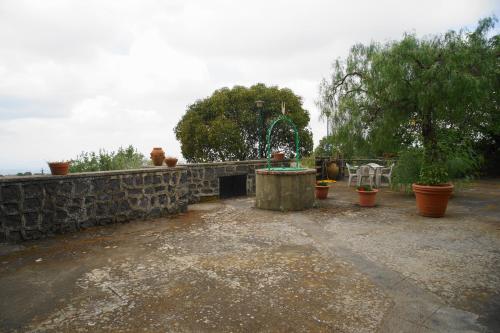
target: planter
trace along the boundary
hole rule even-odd
[[[150,154],[152,160],[154,165],[157,166],[162,166],[165,159],[165,154],[162,148],[160,147],[155,147]]]
[[[454,186],[451,184],[447,184],[432,186],[413,184],[412,188],[415,194],[418,212],[422,216],[439,218],[444,216],[447,206],[449,198],[453,190]]]
[[[376,203],[376,195],[379,191],[376,189],[371,190],[373,191],[363,191],[357,190],[359,197],[359,205],[362,207],[374,207]]]
[[[336,162],[330,162],[327,167],[327,172],[328,178],[333,180],[337,179],[339,172],[339,168]]]
[[[166,163],[168,167],[175,167],[177,163],[178,159],[174,157],[166,157],[165,159],[165,163]]]
[[[322,200],[327,198],[329,189],[329,186],[325,186],[317,185],[315,187],[315,192],[316,198]]]
[[[69,171],[70,162],[48,162],[49,167],[52,175],[67,175]]]
[[[272,155],[273,159],[276,161],[280,161],[284,160],[285,153],[283,152],[274,152]]]

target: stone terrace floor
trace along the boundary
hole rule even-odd
[[[343,182],[332,185],[328,200],[320,202],[317,208],[297,213],[272,212],[253,209],[253,198],[241,198],[190,206],[188,213],[176,217],[94,228],[48,240],[0,245],[0,332],[344,332],[499,332],[500,325],[500,180],[478,181],[457,193],[450,203],[446,217],[439,220],[417,216],[413,197],[383,189],[378,196],[379,207],[363,209],[356,205],[356,193]]]

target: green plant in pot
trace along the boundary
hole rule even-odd
[[[357,153],[378,154],[387,151],[407,152],[406,157],[401,154],[395,172],[395,180],[401,180],[400,185],[412,184],[420,214],[435,217],[443,216],[453,187],[448,180],[470,176],[481,159],[474,151],[480,138],[498,134],[498,34],[493,33],[497,18],[491,17],[479,21],[475,30],[450,31],[445,34],[420,38],[414,33],[405,34],[401,39],[382,44],[375,42],[366,45],[358,44],[353,46],[345,60],[334,61],[330,75],[321,82],[318,105],[323,116],[329,117],[334,140],[347,156]],[[409,172],[405,174],[402,159],[405,163]],[[411,154],[420,159],[405,158]]]
[[[378,189],[376,189],[368,185],[362,185],[357,187],[357,191],[359,199],[359,205],[362,207],[374,207],[376,203],[376,194],[378,193]]]
[[[445,214],[449,198],[453,190],[453,185],[449,183],[449,176],[444,163],[439,161],[439,157],[435,156],[430,156],[426,154],[424,157],[424,163],[421,168],[419,181],[413,184],[412,188],[416,198],[417,208],[420,215],[428,217],[441,217]]]
[[[315,192],[316,198],[322,200],[327,198],[329,189],[329,183],[324,181],[318,181],[316,184],[315,188]]]

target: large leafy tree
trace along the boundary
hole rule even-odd
[[[266,142],[265,133],[271,120],[281,115],[281,103],[285,102],[287,114],[297,126],[299,133],[301,155],[310,153],[313,146],[311,131],[307,128],[310,119],[308,111],[302,108],[302,99],[287,88],[279,88],[275,86],[267,87],[263,84],[257,84],[250,87],[236,86],[231,89],[225,88],[217,90],[209,97],[197,101],[189,106],[185,114],[174,129],[177,138],[180,142],[183,156],[188,162],[200,162],[253,159],[258,157],[259,121],[259,111],[255,102],[259,100],[265,101],[262,110],[263,118],[262,141],[262,156],[266,156],[265,146]],[[275,127],[272,134],[271,144],[272,150],[282,150],[289,156],[293,156],[295,149],[294,137],[293,132],[289,124],[280,121]]]
[[[356,154],[377,155],[385,151],[398,151],[414,147],[422,147],[424,152],[424,164],[432,166],[442,165],[454,155],[470,152],[475,143],[488,137],[496,137],[500,132],[498,101],[500,70],[499,62],[500,52],[499,36],[491,33],[496,19],[488,18],[480,21],[474,32],[451,31],[443,35],[426,38],[419,38],[413,34],[406,34],[402,40],[385,44],[355,45],[345,61],[338,60],[334,63],[331,77],[322,81],[318,103],[322,113],[330,119],[334,137],[344,154],[351,155]],[[434,169],[428,171],[438,178],[446,178],[445,172]]]

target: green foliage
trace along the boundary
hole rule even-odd
[[[370,192],[375,190],[369,185],[360,185],[362,186],[358,186],[357,189],[359,191],[361,191]]]
[[[497,34],[490,37],[496,18],[487,18],[479,22],[475,32],[451,31],[443,35],[420,39],[414,34],[406,34],[402,40],[384,44],[356,45],[352,47],[349,55],[345,61],[336,60],[330,79],[322,80],[318,104],[323,115],[329,119],[334,141],[347,158],[353,155],[373,156],[386,152],[405,151],[414,147],[423,148],[424,167],[421,182],[447,181],[447,177],[464,176],[478,168],[481,162],[480,151],[474,150],[478,143],[500,134],[499,103],[498,99],[500,67],[497,60],[500,49],[500,39]],[[413,174],[413,170],[408,170],[407,175]]]
[[[320,141],[317,147],[315,148],[314,153],[317,156],[321,156],[334,157],[339,154],[341,153],[340,148],[337,146],[333,136],[324,136]]]
[[[392,175],[392,185],[394,189],[399,190],[403,189],[406,193],[411,191],[411,185],[419,181],[420,171],[422,167],[423,161],[423,150],[418,148],[410,148],[399,153],[399,158],[393,170]]]
[[[120,147],[117,152],[108,152],[101,148],[98,153],[92,152],[83,152],[75,159],[71,161],[70,168],[70,173],[81,172],[104,171],[115,170],[119,170],[139,168],[144,164],[144,155],[140,154],[131,144],[126,148]]]
[[[329,183],[324,181],[318,181],[317,184],[319,186],[329,186]]]
[[[307,128],[310,119],[308,111],[302,108],[302,99],[287,88],[267,87],[263,84],[258,84],[248,88],[241,86],[236,86],[231,89],[223,88],[216,91],[209,97],[197,101],[189,106],[185,114],[174,129],[177,138],[181,143],[182,154],[188,162],[200,162],[253,159],[258,158],[259,119],[259,112],[254,101],[261,100],[265,102],[262,111],[263,117],[262,142],[262,157],[266,156],[265,145],[266,131],[270,121],[281,115],[281,102],[285,102],[288,115],[298,128],[301,146],[300,151],[301,156],[306,156],[310,154],[313,144],[311,131]],[[275,126],[272,136],[271,151],[283,151],[290,157],[294,156],[295,148],[294,135],[289,124],[281,122]]]
[[[301,160],[301,164],[303,167],[310,168],[314,168],[316,167],[315,163],[316,163],[315,159],[315,155],[313,154],[310,155],[306,157],[303,157]]]

